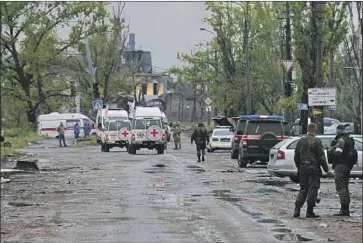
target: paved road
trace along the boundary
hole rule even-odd
[[[291,218],[292,200],[296,194],[297,186],[286,179],[270,178],[263,167],[254,167],[242,170],[238,169],[235,161],[231,160],[228,153],[210,153],[204,163],[197,163],[193,146],[184,138],[183,149],[176,151],[168,149],[164,155],[156,155],[156,151],[140,150],[137,155],[130,155],[122,150],[115,149],[108,153],[101,153],[99,147],[69,148],[58,148],[53,140],[32,146],[27,150],[40,156],[38,164],[42,172],[13,175],[10,183],[2,185],[1,226],[1,242],[266,242],[299,241],[326,242],[328,236],[337,237],[335,231],[329,232],[325,229],[319,229],[320,225],[332,219],[329,215],[338,209],[338,202],[331,188],[331,181],[326,181],[330,189],[321,192],[327,194],[325,202],[332,206],[317,209],[326,217],[319,221],[299,220]],[[353,196],[356,217],[350,217],[350,223],[342,223],[347,227],[351,228],[361,225],[361,193]],[[361,190],[361,183],[352,185]],[[360,238],[358,234],[353,240]]]

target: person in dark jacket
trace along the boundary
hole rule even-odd
[[[202,154],[202,161],[203,161],[206,159],[204,158],[205,154],[205,150],[208,143],[209,145],[209,136],[207,131],[205,128],[203,123],[199,123],[197,129],[195,129],[191,137],[191,143],[192,145],[194,140],[195,141],[197,153],[198,161],[196,162],[201,162],[201,160],[200,158]]]
[[[77,121],[73,128],[75,139],[78,139],[79,138],[80,130],[79,123],[78,125]]]
[[[334,216],[350,216],[350,210],[349,208],[350,200],[349,183],[350,173],[353,167],[357,162],[358,158],[358,154],[354,147],[355,145],[354,141],[349,135],[346,131],[349,124],[341,124],[337,126],[337,134],[331,144],[331,147],[328,152],[328,161],[332,166],[334,170],[334,178],[336,189],[338,193],[340,198],[341,208],[339,212]]]
[[[300,182],[300,190],[295,203],[294,217],[300,217],[300,212],[301,208],[307,200],[307,207],[306,218],[315,218],[320,216],[316,215],[313,210],[316,205],[317,198],[318,194],[318,190],[320,187],[320,179],[322,171],[320,167],[323,167],[324,171],[331,175],[328,166],[325,156],[324,149],[322,143],[320,139],[315,137],[317,130],[317,125],[314,123],[310,123],[308,126],[308,134],[300,139],[297,144],[295,151],[294,159],[296,167],[298,171]]]

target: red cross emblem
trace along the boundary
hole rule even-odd
[[[123,132],[122,131],[122,135],[125,137],[129,134],[126,130]]]
[[[154,137],[158,134],[157,130],[154,128],[151,133],[153,136]]]

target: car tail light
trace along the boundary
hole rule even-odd
[[[281,140],[288,139],[288,136],[277,136],[277,140]]]
[[[162,135],[162,140],[165,141],[166,139],[166,134],[164,132]]]
[[[277,157],[278,160],[281,160],[285,159],[285,152],[280,150],[278,150]]]
[[[135,141],[135,134],[132,134],[131,136],[131,140],[134,141]]]
[[[248,136],[247,135],[243,135],[241,141],[242,147],[246,147],[247,145],[247,138]]]
[[[233,137],[234,141],[236,141],[237,143],[238,139],[238,136],[235,132]]]

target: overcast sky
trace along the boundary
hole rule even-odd
[[[202,19],[208,13],[204,10],[204,2],[127,2],[124,12],[126,22],[130,24],[130,33],[135,33],[135,48],[152,52],[152,57],[153,65],[167,69],[174,65],[180,64],[176,57],[177,52],[190,53],[194,45],[204,40],[209,40],[213,35],[200,29],[203,25]],[[112,6],[116,7],[117,3],[111,3],[109,8],[112,12]]]

